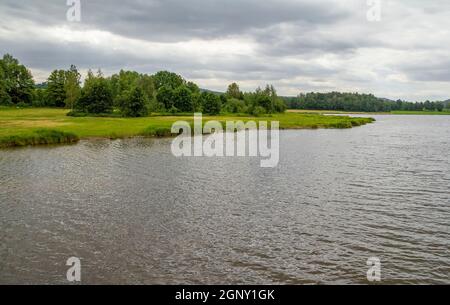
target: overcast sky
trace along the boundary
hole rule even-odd
[[[237,81],[243,90],[252,90],[267,83],[274,84],[282,95],[296,95],[300,92],[354,91],[372,93],[382,97],[417,100],[450,98],[450,0],[381,0],[381,22],[368,22],[367,13],[370,8],[365,0],[101,0],[81,0],[81,22],[68,22],[66,15],[68,8],[65,0],[0,0],[0,52],[12,54],[30,68],[37,82],[44,81],[52,69],[67,68],[73,63],[82,71],[101,68],[107,75],[117,72],[122,68],[151,74],[159,70],[170,70],[198,83],[202,88],[224,91],[230,82]]]

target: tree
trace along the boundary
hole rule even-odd
[[[161,71],[156,73],[153,77],[155,88],[158,90],[163,87],[167,87],[173,90],[185,84],[185,80],[179,75],[171,72],[165,71]]]
[[[226,104],[222,104],[225,105],[223,110],[229,113],[245,113],[247,112],[247,108],[244,101],[232,98],[233,99],[228,99]]]
[[[136,86],[123,95],[123,99],[120,104],[120,109],[123,115],[129,117],[140,117],[148,115],[146,95],[144,91],[140,86]]]
[[[167,111],[171,109],[173,107],[173,103],[174,95],[173,89],[167,86],[162,86],[164,87],[159,88],[156,98],[157,98],[157,101],[163,105]]]
[[[444,103],[440,102],[437,102],[436,105],[436,110],[440,112],[441,112],[443,111],[445,106],[444,107]]]
[[[81,93],[81,89],[80,85],[81,81],[81,76],[77,69],[73,64],[68,72],[67,70],[66,76],[65,89],[65,104],[67,108],[73,109],[76,102],[80,97]]]
[[[8,93],[7,94],[7,90],[4,73],[2,67],[1,63],[0,65],[0,105],[8,105],[11,103],[11,99]]]
[[[149,75],[145,74],[144,75],[140,75],[140,76],[137,82],[137,86],[139,86],[143,91],[146,97],[149,101],[155,98],[155,87],[153,77]]]
[[[197,84],[196,84],[192,82],[187,82],[186,87],[190,90],[192,94],[199,94],[201,93],[200,89]]]
[[[44,107],[48,106],[47,104],[46,93],[46,89],[38,88],[37,87],[34,91],[33,99],[32,104],[33,107]]]
[[[273,106],[273,111],[277,113],[283,113],[285,112],[287,108],[286,104],[281,98],[277,98],[274,103]]]
[[[31,73],[25,66],[21,65],[17,59],[6,53],[0,61],[0,70],[2,70],[3,77],[2,78],[3,82],[0,86],[2,86],[5,93],[0,93],[3,97],[2,96],[2,100],[11,102],[15,104],[22,103],[26,103],[30,104],[33,98],[34,82]]]
[[[270,94],[270,89],[266,88],[264,91],[258,88],[254,96],[254,107],[259,107],[264,108],[265,112],[267,113],[271,113],[272,111],[272,98]]]
[[[81,92],[81,96],[75,105],[75,109],[82,112],[96,114],[108,113],[112,112],[113,106],[113,96],[109,85],[107,80],[103,76],[100,71],[95,77],[90,70],[89,71],[88,76],[85,81],[85,85]]]
[[[204,92],[200,95],[200,99],[202,104],[203,113],[207,114],[214,115],[220,114],[221,110],[221,102],[220,97],[212,93],[208,92]]]
[[[173,95],[173,106],[182,112],[193,112],[194,109],[193,104],[192,94],[190,90],[189,90],[187,86],[181,86],[174,90]]]
[[[138,72],[121,70],[119,74],[115,74],[108,78],[108,80],[114,100],[114,104],[119,107],[122,102],[129,97],[129,93],[136,87],[141,88],[143,92],[145,100],[149,103],[155,99],[155,88],[153,78],[152,76],[144,74],[139,74]]]
[[[66,104],[66,71],[62,70],[54,70],[48,78],[47,83],[48,84],[47,91],[47,98],[49,106],[58,107],[64,107]]]
[[[241,99],[243,99],[243,93],[241,92],[239,87],[237,83],[233,83],[228,86],[228,91],[227,89],[226,95],[228,98]]]
[[[111,84],[111,88],[115,103],[117,104],[123,99],[122,95],[130,91],[136,85],[139,78],[139,73],[132,71],[128,71],[122,70],[117,74],[113,75],[110,79]]]

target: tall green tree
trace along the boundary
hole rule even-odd
[[[216,115],[220,114],[221,110],[221,102],[220,97],[212,93],[208,92],[204,92],[200,95],[200,99],[202,104],[202,109],[204,114],[215,115]]]
[[[118,74],[114,74],[108,79],[114,99],[115,105],[120,107],[120,103],[123,103],[124,99],[130,96],[129,92],[136,87],[140,87],[142,90],[146,100],[149,102],[155,99],[155,89],[154,82],[152,76],[145,74],[139,74],[138,72],[121,70]]]
[[[26,103],[31,104],[33,98],[34,82],[31,73],[25,66],[20,64],[18,60],[6,53],[0,61],[0,70],[2,70],[3,78],[3,82],[2,86],[4,91],[6,91],[6,96],[3,92],[3,99],[11,102],[15,104],[21,103]]]
[[[50,75],[47,80],[48,87],[47,88],[47,98],[49,106],[58,107],[65,107],[67,95],[66,94],[66,70],[54,70]]]
[[[144,94],[149,101],[154,99],[155,97],[155,86],[153,77],[149,75],[145,74],[142,75],[141,74],[137,82],[137,86],[141,88],[142,89]]]
[[[173,90],[185,84],[185,80],[179,75],[178,74],[166,71],[161,71],[156,73],[153,77],[155,88],[158,90],[163,87],[167,87]]]
[[[156,97],[158,102],[162,104],[164,107],[166,111],[167,111],[171,110],[174,105],[174,90],[170,87],[166,86],[162,86],[164,87],[159,88]]]
[[[233,83],[229,85],[226,94],[227,98],[242,99],[243,99],[243,94],[240,90],[239,86],[237,83]]]
[[[182,112],[192,112],[194,111],[192,94],[190,90],[189,90],[187,86],[181,86],[174,90],[173,95],[173,103],[175,108]]]
[[[91,71],[89,71],[88,76],[85,81],[84,87],[81,92],[81,96],[78,100],[75,105],[75,110],[87,113],[96,114],[111,113],[113,109],[113,96],[108,82],[102,75],[101,70],[95,77]]]
[[[69,70],[66,74],[65,89],[65,106],[73,110],[75,104],[80,97],[81,93],[81,75],[78,71],[76,67],[77,66],[72,65]]]
[[[135,86],[124,94],[122,95],[123,99],[120,104],[120,109],[122,114],[127,117],[140,117],[145,116],[148,114],[146,94],[142,88],[138,86]]]
[[[1,63],[0,65],[0,105],[8,105],[11,103],[11,99],[8,93],[7,94],[7,89],[6,85],[5,76],[2,67]]]

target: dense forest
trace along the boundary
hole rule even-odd
[[[347,111],[370,112],[409,111],[443,111],[445,107],[444,102],[429,102],[431,101],[413,103],[400,100],[394,101],[386,99],[378,98],[371,94],[347,93],[332,92],[330,93],[313,93],[301,94],[297,97],[288,97],[284,99],[289,109],[325,110]]]
[[[53,70],[45,83],[36,85],[30,71],[16,59],[7,53],[0,61],[0,105],[24,107],[59,107],[73,110],[68,115],[81,116],[90,114],[115,115],[130,117],[146,116],[151,113],[186,113],[201,112],[212,115],[223,113],[240,113],[258,116],[266,114],[285,112],[286,108],[293,109],[350,111],[373,112],[387,112],[396,110],[415,111],[442,111],[449,102],[422,102],[412,103],[400,100],[394,101],[378,98],[370,94],[332,92],[328,93],[313,93],[301,94],[296,97],[279,97],[273,85],[268,85],[263,89],[259,88],[252,92],[242,92],[236,83],[230,84],[226,93],[219,93],[200,89],[198,85],[185,79],[176,73],[161,71],[153,75],[143,74],[133,71],[122,71],[109,77],[105,77],[100,70],[94,73],[90,70],[82,83],[82,76],[74,65],[67,70]]]
[[[222,113],[243,113],[255,115],[260,115],[285,112],[286,108],[284,101],[278,96],[274,87],[268,84],[265,89],[258,88],[255,92],[242,92],[236,82],[230,85],[226,93],[219,94],[205,90],[201,90],[197,84],[187,81],[179,75],[168,71],[160,71],[153,75],[142,74],[132,71],[122,71],[109,77],[105,77],[100,70],[95,73],[89,71],[82,84],[80,72],[73,65],[67,70],[56,70],[52,72],[44,84],[35,85],[30,71],[16,59],[9,55],[5,55],[0,61],[0,105],[26,107],[58,107],[72,109],[69,115],[80,116],[91,114],[115,114],[128,117],[136,117],[145,116],[152,112],[163,113],[185,113],[202,112],[206,114],[215,115]]]

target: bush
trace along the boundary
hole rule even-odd
[[[255,108],[253,109],[251,114],[257,117],[262,116],[263,116],[268,113],[267,112],[265,108],[260,106],[255,106],[257,107],[253,107]]]
[[[246,113],[248,109],[244,101],[232,98],[231,100],[230,98],[224,106],[224,111],[228,113]]]
[[[141,133],[142,136],[147,137],[169,137],[173,136],[173,135],[170,128],[159,128],[149,127]]]
[[[32,105],[23,102],[19,102],[16,106],[18,108],[28,108]]]
[[[158,102],[156,99],[153,99],[149,102],[148,107],[148,112],[150,113],[155,112],[153,113],[158,113],[165,112],[166,110],[163,104]]]
[[[286,111],[287,107],[286,103],[281,99],[277,99],[274,101],[273,108],[274,112],[279,113],[284,113]]]
[[[178,113],[180,111],[174,106],[172,106],[168,111],[169,113],[174,114]]]

